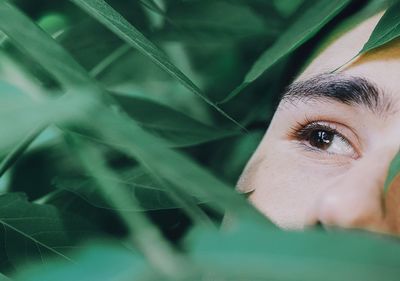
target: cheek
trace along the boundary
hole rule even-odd
[[[329,185],[332,177],[331,170],[323,166],[314,164],[304,159],[293,151],[284,143],[276,143],[269,146],[270,149],[266,150],[262,161],[259,161],[257,166],[248,181],[255,190],[249,198],[250,202],[277,225],[286,229],[301,229],[306,225],[308,215],[318,198],[320,193]]]

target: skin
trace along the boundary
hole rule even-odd
[[[362,77],[380,89],[382,102],[381,110],[372,110],[363,105],[347,104],[325,98],[282,100],[263,139],[248,163],[238,183],[238,191],[249,194],[249,201],[274,223],[285,229],[301,229],[319,223],[327,227],[357,228],[386,233],[400,234],[400,179],[396,178],[387,196],[383,196],[383,189],[390,162],[399,150],[400,142],[400,41],[396,40],[384,46],[360,57],[338,70],[339,75],[350,77]],[[314,60],[296,80],[304,81],[319,74],[329,72],[344,64],[354,57],[366,42],[382,14],[378,14],[362,23],[337,39]],[[308,140],[300,140],[295,132],[313,122],[326,125],[334,128],[347,140],[350,146],[337,137],[328,150],[315,148]]]

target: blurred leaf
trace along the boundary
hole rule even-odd
[[[220,113],[239,127],[243,128],[238,122],[233,119],[206,97],[202,93],[200,89],[172,63],[170,61],[166,55],[155,45],[150,41],[124,18],[103,0],[70,0],[86,11],[104,25],[111,30],[123,40],[151,59],[155,63],[179,81],[192,92],[195,94]]]
[[[173,6],[168,11],[169,17],[173,19],[174,25],[168,26],[159,32],[163,33],[175,33],[178,40],[186,36],[205,44],[211,43],[216,44],[220,43],[227,39],[231,40],[227,42],[232,42],[232,40],[249,39],[256,36],[265,37],[278,34],[279,30],[276,26],[266,24],[263,18],[254,11],[245,3],[241,4],[234,2],[216,0],[212,1],[184,2],[182,4]]]
[[[6,81],[4,81],[0,79],[0,98],[6,98],[6,96],[10,96],[10,98],[17,97],[21,96],[20,97],[24,96],[24,92],[14,85],[13,85]]]
[[[10,279],[6,276],[0,273],[0,281],[13,281]]]
[[[243,221],[240,226],[223,232],[211,231],[206,231],[199,228],[191,233],[187,241],[190,255],[211,280],[291,280],[306,281],[315,280],[346,281],[363,280],[367,281],[386,280],[397,280],[400,273],[400,245],[398,239],[390,237],[381,237],[366,233],[337,231],[329,233],[320,231],[286,232],[267,228],[262,224]]]
[[[87,83],[92,81],[85,70],[59,45],[47,34],[36,25],[26,16],[6,0],[0,0],[0,29],[25,52],[33,58],[39,63],[65,87],[76,87],[84,85],[94,87],[93,83]]]
[[[129,240],[146,258],[149,264],[162,274],[173,279],[179,279],[178,277],[186,274],[186,272],[191,270],[190,263],[179,254],[172,246],[162,235],[159,229],[142,212],[126,212],[131,206],[137,209],[140,205],[134,196],[129,199],[129,193],[121,186],[120,182],[111,180],[119,177],[108,166],[101,151],[95,146],[86,143],[71,135],[67,135],[67,139],[82,164],[83,168],[96,180],[96,185],[101,193],[106,196],[111,206],[115,207],[129,230]]]
[[[370,36],[369,40],[367,42],[359,53],[358,55],[374,49],[385,44],[394,39],[400,36],[400,1],[396,1],[391,7],[390,6],[380,20]]]
[[[107,179],[109,181],[117,182],[125,191],[129,198],[137,198],[141,208],[139,208],[133,205],[125,209],[125,211],[164,210],[162,209],[182,208],[178,203],[171,199],[168,188],[163,186],[153,178],[141,167],[136,168],[127,170],[121,174],[119,178]],[[102,196],[98,190],[94,179],[86,176],[75,177],[68,178],[59,178],[55,179],[54,184],[57,188],[67,190],[76,194],[81,197],[94,206],[107,209],[114,209],[116,208],[110,205],[106,198],[109,198],[109,195]],[[104,175],[97,175],[97,177],[104,177]],[[114,191],[110,189],[106,193],[112,192]],[[198,199],[196,203],[201,203]]]
[[[87,70],[92,69],[101,60],[112,52],[122,44],[121,40],[105,27],[97,23],[94,19],[87,18],[83,20],[75,23],[67,28],[62,32],[57,34],[54,38]]]
[[[141,256],[137,253],[126,249],[120,246],[117,242],[105,241],[99,241],[96,243],[92,242],[91,244],[85,246],[83,250],[78,251],[73,254],[74,264],[51,261],[44,265],[37,265],[28,267],[21,273],[15,276],[15,281],[66,281],[77,280],[82,281],[105,280],[110,280],[127,281],[132,280],[132,276],[145,276],[151,272]]]
[[[273,1],[278,11],[286,18],[292,15],[299,7],[304,1],[305,0],[275,0]]]
[[[253,208],[231,188],[219,180],[209,172],[187,157],[168,148],[162,140],[145,132],[141,128],[122,116],[117,115],[107,110],[105,110],[97,115],[97,118],[88,120],[87,126],[96,130],[104,141],[115,148],[124,152],[138,161],[157,178],[159,177],[168,183],[179,188],[179,191],[187,194],[191,194],[200,199],[208,202],[217,210],[223,213],[227,207],[235,214],[243,212],[245,213],[249,212],[255,214]]]
[[[273,45],[264,52],[251,68],[244,79],[243,83],[227,97],[221,102],[226,102],[241,92],[241,90],[260,76],[273,65],[285,56],[292,52],[312,37],[336,15],[351,1],[347,0],[321,0],[310,6],[308,10],[302,12],[300,17],[283,33]]]
[[[177,147],[194,145],[235,135],[241,132],[236,131],[231,131],[209,126],[187,116],[173,109],[149,99],[119,94],[115,94],[114,97],[122,109],[141,126],[152,133],[162,138],[171,146]]]
[[[235,138],[231,138],[226,140],[223,140],[224,144],[210,157],[210,162],[208,165],[213,168],[216,172],[220,176],[227,179],[231,182],[236,182],[238,179],[246,164],[257,147],[265,133],[264,131],[257,130]],[[220,165],[220,163],[224,163],[224,165]]]
[[[107,65],[106,69],[100,73],[98,77],[103,85],[109,90],[131,96],[137,96],[152,100],[181,112],[203,123],[210,124],[214,124],[214,115],[209,106],[192,93],[180,83],[154,64],[149,63],[148,59],[139,53],[133,50],[130,46],[126,45],[129,49],[129,52],[120,54],[118,50],[102,61],[90,73],[94,73]],[[163,45],[176,65],[184,69],[186,73],[196,78],[197,84],[203,84],[203,80],[192,66],[190,54],[181,43],[169,43]],[[132,72],[132,66],[141,71]],[[123,48],[119,49],[123,51]]]
[[[0,196],[0,223],[3,227],[1,233],[1,241],[4,241],[5,253],[1,253],[3,259],[7,259],[16,269],[22,266],[30,263],[34,259],[41,260],[41,264],[46,264],[50,257],[57,257],[72,262],[68,252],[75,244],[78,238],[82,238],[94,230],[81,220],[76,217],[59,213],[57,209],[52,206],[35,204],[29,203],[23,194],[13,193],[9,193]]]
[[[384,192],[387,193],[391,185],[391,184],[398,175],[399,175],[400,171],[400,152],[399,152],[392,161],[390,165],[388,173],[384,186]]]
[[[20,96],[6,95],[4,93],[0,95],[0,135],[2,136],[0,140],[0,151],[7,149],[19,142],[35,127],[49,125],[54,123],[65,124],[75,123],[93,110],[96,104],[90,97],[84,96],[65,96],[59,99],[35,102],[25,96]]]

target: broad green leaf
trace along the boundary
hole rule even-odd
[[[384,186],[384,192],[386,193],[389,189],[391,184],[398,175],[399,177],[400,171],[400,153],[398,153],[392,161],[390,165],[388,173]]]
[[[164,180],[168,183],[179,188],[179,192],[193,195],[201,200],[207,201],[217,210],[223,212],[228,208],[235,214],[243,212],[255,212],[243,198],[242,198],[230,187],[219,180],[209,172],[187,157],[168,148],[162,140],[146,132],[138,126],[124,117],[113,113],[105,109],[97,114],[97,118],[89,120],[87,126],[94,129],[105,142],[133,157],[151,172],[151,174]]]
[[[183,84],[187,88],[228,119],[241,128],[243,128],[238,122],[233,119],[206,97],[202,93],[200,89],[186,76],[170,61],[163,51],[162,51],[150,41],[138,30],[108,4],[102,0],[70,0],[87,12],[112,31],[123,40],[135,48],[140,52],[151,59],[155,63]]]
[[[161,210],[166,209],[182,208],[178,203],[171,199],[168,188],[163,186],[158,182],[147,172],[141,167],[127,170],[118,175],[119,177],[106,180],[117,182],[119,185],[129,197],[137,197],[140,207],[132,205],[125,208],[125,211]],[[104,198],[109,198],[109,195],[102,196],[96,185],[95,179],[93,177],[85,176],[77,176],[69,178],[58,178],[53,181],[56,188],[67,190],[81,197],[92,205],[100,208],[111,209],[115,209],[115,206],[110,206],[109,202]],[[110,193],[114,191],[110,189],[105,193]],[[104,177],[104,175],[96,175],[96,177]],[[199,199],[194,202],[200,203]]]
[[[163,275],[171,277],[171,279],[176,279],[191,268],[189,264],[172,246],[162,235],[159,229],[141,212],[129,212],[125,211],[131,207],[141,208],[135,196],[130,196],[119,182],[111,180],[118,177],[107,165],[104,156],[98,148],[92,145],[89,145],[73,136],[66,136],[73,150],[81,162],[83,167],[89,174],[95,178],[98,189],[107,199],[119,212],[119,214],[124,221],[129,230],[129,238],[145,257],[150,264]]]
[[[97,241],[84,246],[82,250],[77,251],[73,254],[74,264],[52,261],[44,265],[35,265],[28,267],[22,272],[15,276],[15,281],[66,281],[77,280],[82,281],[105,280],[125,281],[134,280],[138,280],[138,276],[144,276],[151,273],[150,269],[141,256],[136,252],[131,251],[120,246],[118,242],[114,241]]]
[[[226,98],[222,102],[226,102],[235,96],[249,84],[255,80],[273,65],[281,59],[296,49],[312,37],[336,15],[351,2],[348,0],[321,0],[310,6],[277,40],[271,47],[266,50],[254,64],[245,77],[243,83]]]
[[[162,138],[171,146],[175,147],[190,146],[235,135],[241,132],[221,129],[204,124],[196,120],[162,104],[150,99],[119,94],[112,95],[113,96],[121,108],[142,127],[148,131]]]
[[[400,1],[396,1],[391,7],[390,6],[380,20],[370,36],[367,42],[363,47],[359,54],[367,52],[379,47],[383,45],[400,36]]]
[[[14,268],[18,269],[22,266],[28,264],[34,260],[37,260],[44,264],[52,257],[72,262],[68,252],[70,248],[74,246],[79,237],[82,238],[94,230],[80,219],[71,215],[61,214],[55,207],[48,205],[41,205],[29,203],[24,195],[17,193],[9,193],[0,196],[0,225],[2,225],[0,235],[5,251],[1,255],[3,259],[7,259]]]
[[[300,232],[286,232],[267,228],[262,225],[242,221],[242,225],[234,229],[219,232],[205,231],[199,228],[191,233],[187,242],[190,255],[197,263],[201,269],[215,280],[290,280],[305,281],[316,280],[345,281],[362,280],[369,281],[384,280],[397,281],[400,273],[400,245],[399,240],[391,237],[374,236],[366,233],[337,231],[329,232],[312,230]]]

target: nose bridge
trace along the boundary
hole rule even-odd
[[[348,228],[364,228],[372,230],[378,230],[381,226],[384,216],[382,198],[382,192],[384,183],[391,160],[395,156],[387,150],[384,152],[377,152],[368,156],[359,159],[341,176],[329,187],[321,193],[317,201],[315,219],[325,225],[330,225]]]

